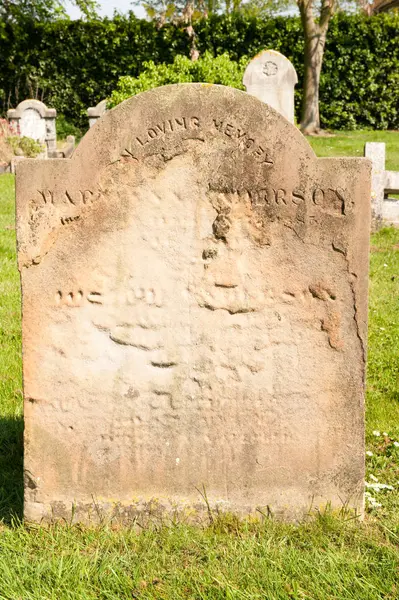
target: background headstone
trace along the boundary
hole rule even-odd
[[[294,88],[298,81],[297,75],[294,67],[290,61],[282,54],[273,50],[266,50],[261,52],[252,59],[245,70],[243,80],[247,92],[262,101],[270,105],[292,123],[294,123]]]
[[[25,418],[25,516],[32,520],[65,518],[83,520],[107,514],[123,519],[142,513],[173,513],[196,518],[205,505],[198,491],[205,489],[210,506],[242,513],[264,511],[295,518],[328,504],[362,509],[364,474],[364,390],[368,270],[370,162],[362,158],[317,158],[301,133],[274,110],[244,92],[215,85],[185,84],[155,89],[131,98],[108,113],[84,138],[69,161],[24,161],[17,169],[17,216],[18,258],[22,281]]]
[[[11,127],[22,137],[26,136],[46,145],[46,149],[49,156],[56,151],[56,110],[49,108],[43,103],[37,100],[31,99],[21,102],[16,109],[10,109],[7,114]]]
[[[399,226],[399,201],[393,198],[389,198],[389,194],[399,194],[399,172],[389,171],[385,170],[386,152],[386,148],[385,143],[371,142],[365,143],[365,156],[371,160],[372,164],[372,176],[371,203],[373,228],[376,229],[383,225]]]
[[[100,102],[94,107],[90,107],[87,112],[88,113],[89,123],[89,127],[91,128],[106,112],[106,99],[104,99],[104,100]]]
[[[57,150],[57,151],[52,154],[52,158],[68,158],[72,155],[75,148],[75,136],[71,135],[69,135],[63,142]]]
[[[372,162],[371,191],[371,208],[373,221],[378,225],[382,218],[382,207],[384,199],[385,173],[385,143],[373,142],[367,142],[365,145],[365,157],[369,158]]]

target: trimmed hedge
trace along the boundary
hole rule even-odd
[[[56,109],[69,121],[80,127],[87,128],[87,108],[110,95],[122,74],[137,77],[145,61],[172,63],[177,54],[189,56],[190,42],[184,30],[170,24],[158,30],[153,23],[138,19],[131,13],[126,17],[88,21],[57,21],[50,23],[29,23],[22,27],[0,22],[0,111],[4,115],[7,109],[28,97],[37,97]],[[371,128],[382,129],[399,129],[399,14],[385,14],[370,18],[357,15],[351,16],[341,13],[332,19],[328,34],[320,88],[321,127],[339,129]],[[299,117],[303,68],[303,36],[299,18],[279,18],[264,20],[235,14],[220,16],[215,15],[197,23],[198,47],[202,54],[207,50],[214,56],[227,52],[233,60],[249,59],[262,49],[272,48],[285,54],[293,63],[298,72],[299,82],[296,92],[296,110]]]

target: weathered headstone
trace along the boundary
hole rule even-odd
[[[244,84],[248,93],[271,106],[280,113],[292,123],[294,123],[294,88],[298,81],[297,75],[294,67],[290,61],[282,54],[273,50],[266,50],[261,52],[252,59],[246,68],[243,79]]]
[[[105,99],[100,102],[94,107],[90,107],[87,112],[89,120],[89,127],[91,128],[106,112],[106,99]]]
[[[155,89],[132,98],[110,111],[95,128],[89,130],[70,160],[24,161],[17,171],[17,225],[19,266],[22,280],[25,417],[25,516],[33,520],[60,518],[88,519],[104,513],[126,518],[141,512],[181,511],[193,517],[204,505],[197,490],[205,490],[210,506],[244,513],[261,509],[292,518],[327,503],[362,508],[364,472],[363,401],[366,338],[370,176],[370,161],[360,158],[316,158],[305,137],[275,111],[244,92],[220,86],[185,84]]]
[[[31,99],[21,102],[16,109],[10,109],[7,114],[10,124],[19,135],[29,137],[46,145],[46,149],[49,155],[56,151],[56,110],[48,108],[45,104],[37,100]]]

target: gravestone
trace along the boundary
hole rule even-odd
[[[185,84],[166,86],[137,95],[112,110],[85,136],[70,160],[24,161],[17,171],[17,226],[19,267],[22,281],[25,418],[25,516],[30,520],[96,520],[99,514],[125,520],[140,514],[177,514],[196,519],[206,508],[199,492],[205,493],[210,506],[242,513],[265,511],[295,519],[314,507],[347,505],[362,510],[364,471],[364,390],[369,222],[370,162],[363,158],[316,158],[304,136],[276,111],[243,92],[217,85]]]
[[[294,88],[298,81],[297,75],[294,67],[290,61],[282,54],[273,50],[266,50],[261,52],[252,59],[245,70],[243,80],[247,92],[255,97],[271,106],[280,113],[292,123],[294,123]]]
[[[56,151],[56,110],[47,108],[45,104],[37,100],[30,99],[22,102],[18,105],[16,109],[11,109],[7,112],[7,116],[10,121],[10,126],[15,130],[18,135],[31,138],[45,145],[49,156]]]
[[[378,230],[382,225],[399,226],[399,200],[389,197],[389,194],[395,194],[399,193],[399,172],[385,170],[386,149],[385,143],[373,142],[367,142],[365,145],[365,157],[369,158],[372,164],[371,181],[371,198],[372,220],[372,226],[374,230]]]
[[[89,127],[91,128],[106,112],[106,99],[105,99],[100,102],[94,107],[90,107],[87,112],[89,120]]]
[[[371,142],[367,142],[365,145],[365,156],[372,161],[371,195],[371,208],[373,221],[376,227],[381,222],[382,216],[382,207],[384,199],[385,175],[385,143]]]

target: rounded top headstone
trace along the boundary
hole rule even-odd
[[[293,65],[285,56],[278,52],[273,50],[264,50],[255,56],[248,65],[244,73],[243,82],[248,93],[269,104],[289,120],[294,122],[294,88],[298,81],[297,74]]]
[[[198,490],[205,481],[210,506],[244,514],[269,505],[273,513],[295,518],[309,513],[309,505],[340,507],[344,501],[361,510],[364,477],[363,394],[368,250],[368,160],[317,158],[302,133],[272,108],[244,92],[218,85],[184,84],[163,87],[132,97],[107,113],[86,135],[71,160],[24,160],[17,168],[17,236],[22,295],[26,454],[25,467],[31,478],[25,488],[25,518],[33,520],[91,518],[93,498],[99,499],[99,511],[132,519],[150,506],[173,514],[198,515]]]
[[[10,109],[7,114],[8,118],[14,119],[18,119],[22,118],[24,112],[28,110],[34,110],[39,113],[41,118],[56,118],[56,109],[49,108],[42,102],[38,100],[34,99],[27,99],[18,104],[17,109]]]
[[[242,91],[221,85],[197,83],[167,85],[144,92],[128,99],[105,113],[94,129],[89,129],[75,152],[74,157],[90,164],[99,172],[102,168],[118,159],[122,152],[127,152],[138,159],[149,152],[153,154],[165,152],[172,153],[181,147],[182,139],[206,139],[206,144],[219,145],[235,143],[237,155],[244,156],[243,160],[250,165],[248,172],[252,172],[255,163],[262,173],[269,163],[261,162],[268,150],[276,143],[279,148],[279,162],[299,160],[299,156],[315,157],[314,152],[300,131],[288,123],[277,111]],[[227,157],[224,164],[232,166],[231,158]],[[243,154],[239,151],[241,146],[246,150]],[[287,140],[285,144],[281,144],[282,139]]]

